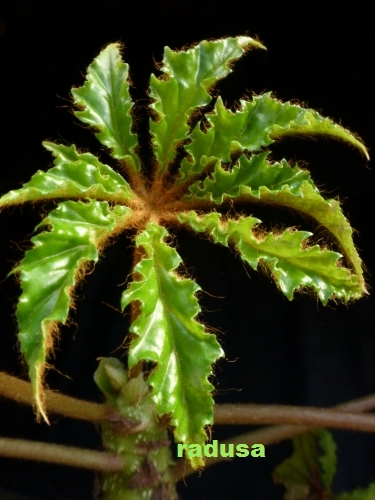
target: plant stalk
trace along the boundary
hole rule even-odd
[[[375,415],[354,414],[333,409],[326,409],[305,407],[278,405],[268,405],[249,404],[245,405],[221,405],[216,407],[214,413],[214,418],[215,424],[219,424],[239,425],[244,424],[248,425],[269,424],[291,424],[315,426],[331,428],[340,428],[370,432],[375,432]]]
[[[368,415],[350,415],[350,412],[355,413],[365,412],[375,408],[375,395],[371,395],[335,407],[331,409],[325,409],[280,405],[261,405],[257,404],[237,405],[216,405],[214,409],[214,420],[216,425],[226,425],[289,424],[343,428],[368,432],[374,432],[375,426],[375,417]],[[46,390],[46,407],[49,412],[63,415],[69,417],[94,422],[106,421],[113,416],[114,410],[110,405],[89,402]],[[21,403],[33,405],[34,402],[30,383],[24,381],[0,371],[0,394]]]
[[[108,405],[81,400],[49,390],[45,390],[46,408],[48,412],[64,415],[64,416],[81,420],[96,422],[107,420],[113,412],[113,408]],[[32,392],[31,384],[27,382],[12,376],[4,372],[0,372],[0,395],[12,399],[17,402],[33,406],[35,402]]]
[[[243,443],[249,446],[258,443],[269,445],[288,439],[318,427],[344,428],[358,431],[375,432],[375,415],[357,415],[375,409],[375,394],[338,405],[331,409],[323,409],[277,405],[217,405],[214,409],[215,425],[228,425],[288,423],[290,425],[279,425],[256,430],[231,439],[230,443],[236,444]],[[71,466],[116,472],[123,467],[123,459],[114,454],[57,445],[20,440],[0,438],[0,456],[37,460]],[[114,417],[116,413],[110,405],[87,402],[46,390],[46,407],[49,412],[93,422],[107,421]],[[21,403],[34,405],[30,383],[26,382],[0,371],[0,394]],[[181,460],[173,469],[174,479],[179,480],[195,472],[185,461]],[[206,467],[224,460],[221,456],[216,458],[207,458]],[[92,460],[86,458],[92,453]],[[65,459],[71,453],[71,459]]]
[[[117,454],[61,445],[47,443],[35,441],[29,441],[20,439],[0,438],[0,455],[4,457],[39,461],[68,466],[82,468],[104,472],[119,472],[123,470],[125,465],[123,457]]]
[[[224,444],[246,444],[250,447],[254,444],[262,443],[265,446],[278,443],[284,440],[290,439],[296,436],[317,428],[317,426],[303,425],[278,425],[259,429],[248,433],[242,434],[229,440],[223,441]],[[341,412],[361,413],[375,409],[375,393],[367,396],[338,405],[332,408]],[[198,471],[191,468],[186,460],[182,460],[174,466],[173,474],[176,481],[177,482]],[[217,457],[207,458],[205,462],[205,468],[228,459],[219,456]],[[223,415],[219,416],[222,420],[228,420],[228,413],[225,418]],[[217,411],[221,406],[215,407],[215,415],[221,411]],[[233,410],[237,405],[223,405],[223,406],[233,406]],[[239,405],[243,407],[251,405]],[[241,412],[244,412],[242,407]],[[278,408],[277,404],[275,407]]]

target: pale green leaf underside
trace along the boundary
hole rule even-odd
[[[205,216],[199,216],[194,212],[179,214],[178,218],[180,222],[189,224],[192,229],[198,232],[206,232],[213,238],[214,242],[228,246],[230,242],[235,245],[241,256],[253,269],[257,269],[260,261],[265,265],[286,297],[292,300],[295,289],[311,288],[316,292],[322,303],[326,304],[329,298],[337,297],[347,301],[352,298],[359,298],[362,294],[357,277],[352,275],[348,270],[337,266],[337,262],[341,256],[339,253],[321,249],[318,245],[308,248],[303,248],[304,241],[312,234],[304,231],[294,231],[287,230],[280,235],[269,234],[264,238],[258,237],[255,227],[260,221],[252,217],[241,217],[237,220],[224,221],[219,213],[212,213]]]
[[[74,104],[82,110],[74,112],[80,120],[98,130],[96,136],[101,143],[109,148],[113,157],[120,160],[124,160],[128,168],[132,170],[140,170],[140,162],[133,150],[137,144],[137,136],[131,132],[132,118],[130,113],[132,102],[129,94],[128,71],[128,65],[121,60],[120,44],[109,44],[99,55],[88,68],[86,83],[81,88],[72,88],[72,94],[74,98]]]
[[[241,107],[234,113],[225,107],[220,96],[217,100],[213,112],[206,115],[210,127],[205,132],[201,131],[199,122],[195,127],[190,135],[191,143],[184,147],[191,157],[183,159],[180,170],[181,176],[177,183],[183,182],[194,174],[200,173],[218,160],[225,162],[230,162],[233,156],[240,155],[244,149],[250,152],[258,151],[263,147],[270,145],[275,139],[288,135],[303,135],[310,136],[319,134],[345,141],[358,148],[368,157],[366,147],[353,134],[331,120],[323,117],[313,110],[294,105],[289,102],[284,103],[272,97],[270,93],[255,97],[250,101],[241,100]]]
[[[140,281],[133,281],[123,294],[121,303],[123,308],[133,301],[141,301],[140,313],[131,326],[130,331],[138,336],[132,341],[129,353],[129,367],[134,366],[139,360],[153,361],[158,364],[147,381],[153,388],[152,394],[159,415],[171,413],[171,425],[175,426],[175,437],[177,442],[203,444],[207,438],[203,426],[213,423],[213,401],[211,395],[213,387],[206,378],[211,374],[211,364],[223,354],[215,336],[204,332],[204,327],[194,319],[200,310],[195,294],[199,290],[199,286],[189,279],[183,279],[174,273],[181,260],[176,250],[166,244],[164,238],[169,235],[164,228],[154,223],[149,223],[144,231],[137,236],[136,244],[144,250],[145,255],[133,270],[141,276]],[[192,459],[195,467],[202,464],[201,459]]]
[[[358,489],[348,492],[342,493],[336,496],[334,500],[374,500],[375,496],[375,483],[371,483],[367,488],[362,488]]]
[[[319,446],[322,452],[318,458],[321,470],[321,478],[323,483],[326,488],[330,488],[332,484],[334,477],[336,473],[336,466],[337,462],[336,455],[336,450],[337,448],[335,442],[331,433],[325,429],[321,429],[318,434],[319,438]]]
[[[324,494],[324,498],[332,498],[331,485],[336,472],[336,446],[334,441],[330,432],[324,429],[320,429],[317,431],[309,432],[293,438],[293,454],[279,465],[273,472],[273,478],[274,482],[284,485],[289,494],[290,498],[308,498],[309,493]],[[303,492],[303,487],[305,488],[306,496],[297,496],[293,497],[292,493]],[[318,486],[320,491],[315,490]]]
[[[175,157],[177,144],[187,136],[189,129],[187,122],[190,115],[197,107],[203,106],[210,102],[211,98],[208,91],[218,80],[225,77],[231,72],[230,63],[241,57],[247,47],[265,48],[259,43],[249,37],[240,36],[236,38],[229,38],[213,41],[203,41],[187,51],[174,52],[169,47],[165,47],[162,70],[164,74],[164,79],[157,79],[152,73],[150,83],[150,96],[155,101],[149,106],[157,113],[156,121],[150,120],[150,129],[153,136],[153,146],[158,162],[158,174],[161,175],[167,170],[169,162]]]
[[[287,207],[298,211],[313,218],[317,221],[331,233],[340,245],[345,256],[357,275],[363,293],[366,293],[361,262],[353,241],[353,232],[349,223],[345,217],[337,200],[331,199],[325,200],[319,193],[307,171],[301,169],[297,166],[291,167],[285,160],[272,164],[267,161],[267,152],[251,156],[249,160],[243,154],[239,159],[239,164],[234,166],[231,170],[226,170],[217,162],[211,177],[190,186],[191,195],[186,199],[207,199],[220,204],[229,197],[238,202],[259,202]]]
[[[127,181],[110,167],[101,163],[96,157],[89,153],[77,153],[74,145],[68,147],[44,141],[43,146],[56,157],[54,161],[55,166],[46,172],[38,171],[29,182],[24,184],[21,189],[10,191],[0,199],[0,207],[22,203],[28,201],[37,201],[60,198],[92,198],[125,204],[135,196]]]
[[[309,432],[293,438],[293,454],[276,467],[273,473],[273,479],[275,483],[283,484],[287,491],[284,498],[305,499],[315,495],[317,498],[337,500],[373,500],[375,497],[375,483],[371,483],[368,487],[354,490],[336,495],[333,494],[331,489],[336,471],[337,460],[336,455],[336,445],[330,432],[324,428],[317,431]]]
[[[29,367],[29,374],[38,408],[44,416],[42,397],[42,376],[48,350],[52,350],[52,327],[55,322],[66,323],[71,299],[71,291],[76,282],[76,273],[85,262],[99,260],[97,247],[101,239],[109,235],[120,221],[124,221],[132,213],[129,208],[117,206],[112,210],[106,202],[92,201],[86,204],[82,202],[64,201],[44,219],[40,225],[50,225],[51,230],[42,232],[32,238],[33,248],[26,252],[25,257],[13,272],[19,273],[22,289],[16,313],[19,327],[19,339],[22,352]]]

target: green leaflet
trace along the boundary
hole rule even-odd
[[[40,233],[32,238],[33,248],[27,251],[23,260],[12,272],[19,273],[22,289],[16,313],[19,327],[19,339],[22,352],[29,367],[29,373],[38,410],[47,421],[43,405],[42,380],[47,355],[53,348],[53,332],[57,321],[65,324],[71,302],[71,291],[76,283],[78,271],[83,269],[85,262],[98,260],[98,246],[103,238],[108,237],[118,223],[124,221],[132,213],[129,208],[117,206],[111,211],[107,202],[92,201],[88,203],[68,201],[62,203],[45,218],[39,226],[49,224],[52,230]]]
[[[137,144],[137,136],[131,132],[132,119],[130,112],[132,104],[129,94],[128,71],[128,65],[122,62],[120,52],[120,45],[116,43],[107,46],[99,55],[88,68],[87,80],[81,88],[72,88],[72,94],[74,98],[74,104],[82,110],[74,112],[80,120],[98,130],[96,136],[100,142],[111,150],[112,157],[124,161],[130,171],[140,170],[140,162],[133,150]]]
[[[273,473],[273,479],[275,483],[283,484],[286,489],[284,500],[307,500],[311,498],[315,498],[323,500],[373,500],[375,497],[375,483],[371,483],[367,488],[359,489],[335,495],[332,492],[331,488],[334,477],[336,473],[336,445],[330,432],[325,429],[320,429],[315,431],[309,432],[293,438],[293,454],[276,467]]]
[[[174,271],[182,261],[175,249],[167,245],[163,240],[169,233],[162,227],[152,222],[137,236],[136,244],[144,250],[145,255],[135,267],[134,272],[141,276],[140,281],[133,281],[123,294],[121,304],[123,308],[134,301],[140,301],[141,312],[131,326],[130,331],[138,336],[132,341],[129,354],[129,367],[134,366],[138,361],[143,360],[155,362],[157,366],[148,379],[148,384],[153,387],[153,397],[157,411],[161,415],[171,413],[171,424],[174,428],[176,442],[203,444],[207,438],[203,427],[213,423],[213,401],[211,395],[213,387],[206,378],[211,374],[211,364],[223,354],[215,336],[204,332],[204,327],[194,319],[200,310],[195,294],[199,290],[199,286],[189,279],[180,278]],[[197,467],[203,465],[202,458],[192,458],[192,466]]]
[[[319,498],[328,500],[334,498],[332,495],[331,486],[336,470],[336,446],[331,434],[326,429],[320,429],[293,438],[293,444],[294,450],[292,456],[280,464],[273,472],[273,478],[274,482],[283,484],[287,490],[287,496],[284,498],[292,498],[298,500],[306,499],[315,496]]]
[[[337,262],[341,256],[339,253],[321,249],[318,245],[308,248],[303,248],[304,241],[312,234],[305,231],[294,231],[287,230],[280,235],[268,234],[265,238],[257,237],[254,227],[261,221],[252,217],[241,217],[237,220],[223,221],[219,213],[212,213],[201,217],[193,212],[179,214],[178,218],[180,222],[189,224],[192,229],[198,232],[206,231],[216,243],[220,243],[227,246],[232,242],[242,257],[253,269],[257,269],[260,261],[266,266],[281,289],[288,299],[292,301],[294,290],[307,287],[315,291],[323,304],[326,304],[329,298],[337,297],[347,301],[353,298],[358,298],[363,294],[357,278],[346,269],[337,266]]]
[[[43,142],[44,147],[56,157],[54,161],[55,166],[46,172],[39,171],[20,189],[9,192],[0,199],[0,207],[36,200],[38,201],[47,199],[85,197],[125,203],[135,196],[129,185],[123,178],[110,167],[101,163],[96,157],[89,153],[78,154],[74,145],[69,147],[48,142]]]
[[[330,231],[340,245],[345,256],[355,271],[362,289],[362,294],[366,292],[361,262],[352,238],[353,232],[349,223],[342,212],[339,201],[332,199],[325,200],[319,193],[308,172],[297,167],[290,167],[284,159],[279,163],[270,164],[266,159],[268,152],[252,156],[248,160],[244,155],[240,157],[239,164],[233,167],[231,171],[224,170],[218,161],[212,174],[212,179],[207,178],[202,182],[197,182],[189,187],[192,194],[188,199],[207,199],[221,204],[226,197],[231,197],[234,201],[249,202],[260,202],[282,206],[294,209],[313,218]]]
[[[269,152],[254,155],[248,160],[245,156],[241,156],[239,160],[239,165],[235,165],[231,171],[224,169],[217,160],[216,164],[210,178],[207,177],[204,181],[192,184],[189,188],[193,196],[202,199],[208,199],[219,204],[223,202],[225,197],[230,197],[235,198],[239,196],[242,187],[246,186],[251,187],[251,192],[255,196],[260,187],[265,186],[270,190],[276,192],[285,186],[289,186],[292,194],[300,195],[300,187],[305,180],[314,186],[309,174],[306,170],[301,170],[298,166],[292,167],[284,160],[278,163],[271,164],[266,159]],[[314,191],[318,191],[315,187]],[[192,199],[191,195],[188,199]]]
[[[318,442],[321,449],[323,450],[323,454],[319,456],[318,460],[320,465],[321,473],[321,479],[326,489],[330,488],[336,473],[336,450],[337,448],[334,440],[330,432],[325,429],[321,429],[317,432],[319,437]]]
[[[285,185],[279,190],[273,191],[263,186],[254,191],[246,187],[242,187],[238,199],[244,201],[260,201],[269,204],[274,204],[294,209],[315,219],[332,234],[340,245],[344,255],[355,271],[361,291],[361,295],[367,293],[364,281],[361,260],[353,242],[353,231],[348,221],[342,212],[339,201],[332,199],[325,200],[309,182],[304,180],[299,189],[292,191],[289,186]]]
[[[241,107],[234,113],[225,107],[220,96],[218,97],[213,112],[206,115],[210,128],[203,133],[200,129],[200,123],[196,125],[190,136],[192,142],[184,147],[191,157],[183,160],[180,170],[181,177],[178,179],[178,183],[184,182],[193,175],[199,173],[212,164],[213,159],[229,162],[232,160],[232,155],[237,156],[244,150],[250,151],[259,151],[261,147],[270,145],[275,139],[288,135],[311,135],[320,134],[345,141],[360,149],[368,159],[368,154],[364,145],[350,132],[331,120],[323,117],[313,110],[294,105],[289,102],[284,103],[271,97],[271,93],[267,93],[260,96],[256,96],[250,101],[241,100]]]
[[[152,73],[150,83],[150,97],[155,100],[150,106],[156,113],[156,121],[150,120],[150,129],[153,136],[153,146],[158,162],[158,175],[163,175],[176,154],[176,147],[180,141],[186,138],[189,130],[187,123],[189,117],[195,108],[208,104],[211,99],[208,91],[219,79],[223,78],[231,72],[230,63],[240,58],[248,47],[264,48],[261,44],[249,37],[240,36],[236,38],[229,38],[213,41],[203,41],[194,47],[186,51],[174,52],[169,47],[165,47],[162,70],[164,78],[158,79]]]

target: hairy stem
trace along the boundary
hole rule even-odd
[[[262,405],[251,404],[247,405],[221,405],[215,408],[215,424],[228,424],[232,425],[241,424],[292,424],[336,428],[342,428],[354,430],[359,430],[367,432],[375,432],[375,415],[366,415],[341,412],[336,409],[325,409],[293,406],[273,405]]]
[[[84,401],[77,399],[48,390],[45,392],[46,398],[46,410],[52,413],[61,414],[67,417],[94,422],[107,420],[114,410],[108,405]],[[32,392],[31,384],[0,371],[0,395],[14,400],[17,402],[34,406],[35,402]]]
[[[121,472],[124,467],[124,460],[120,455],[92,450],[33,441],[29,441],[18,439],[4,438],[0,438],[0,455],[5,457],[40,461],[62,465],[106,472],[113,471]]]
[[[250,432],[230,439],[230,443],[237,444],[242,443],[250,445],[260,443],[267,445],[273,444],[318,427],[344,428],[358,431],[375,432],[375,416],[369,415],[354,415],[352,414],[369,411],[375,408],[375,394],[335,406],[334,409],[324,409],[297,407],[291,407],[280,405],[219,405],[214,408],[215,421],[217,425],[292,423],[297,425],[285,425],[269,427]],[[22,440],[2,439],[0,443],[0,455],[18,458],[46,461],[78,467],[93,468],[97,470],[119,471],[118,461],[108,461],[102,466],[91,467],[90,463],[99,464],[116,455],[87,450],[82,450],[82,456],[77,455],[77,448],[63,447],[65,455],[61,455],[63,462],[53,456],[56,452],[48,454],[49,447],[59,447],[59,445],[46,445],[46,449],[39,446],[44,443],[32,443]],[[114,415],[114,410],[108,405],[87,402],[46,390],[46,405],[47,411],[69,417],[91,421],[107,421]],[[0,394],[21,403],[34,405],[30,383],[21,380],[0,371]],[[185,461],[181,460],[174,468],[173,473],[175,479],[179,480],[195,472]],[[206,466],[225,460],[221,457],[206,459]],[[86,460],[87,455],[93,453],[93,462]],[[70,461],[65,458],[70,452],[75,456]],[[18,451],[8,452],[9,448]],[[34,448],[29,453],[28,448]]]
[[[347,413],[358,413],[375,408],[375,395],[371,395],[364,398],[337,406],[332,409],[309,408],[296,406],[251,404],[243,405],[217,405],[214,410],[214,420],[216,425],[235,425],[280,424],[285,423],[292,424],[341,428],[371,432],[375,432],[375,416],[367,415],[352,415]],[[59,414],[73,418],[95,422],[108,420],[113,413],[113,409],[108,405],[89,402],[46,390],[46,407],[49,412]],[[33,405],[34,402],[30,383],[24,381],[0,371],[0,394],[21,403]]]
[[[279,425],[260,429],[232,438],[222,443],[246,444],[250,447],[254,444],[260,443],[265,446],[277,443],[281,441],[293,438],[295,436],[316,428],[318,426],[306,425]],[[335,410],[342,412],[346,412],[357,413],[369,411],[375,409],[375,394],[374,394],[335,406]],[[232,417],[229,417],[227,410],[220,415],[221,411],[221,406],[215,407],[215,423],[217,423],[216,414],[219,420],[225,421],[229,423],[230,418],[236,419],[239,424],[238,417],[233,417],[236,412],[236,408],[240,407],[239,413],[242,413],[241,420],[243,416],[245,406],[260,406],[256,405],[222,405],[224,410],[225,407],[232,406]],[[174,468],[173,474],[176,481],[181,480],[197,471],[191,468],[187,461],[181,460]],[[206,467],[216,464],[227,459],[220,456],[216,458],[207,458],[205,462]],[[273,408],[273,413],[278,407],[276,404]],[[263,410],[268,407],[262,406]]]

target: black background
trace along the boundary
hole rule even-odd
[[[165,44],[174,49],[205,39],[246,34],[259,37],[269,50],[251,52],[235,65],[236,71],[218,85],[228,107],[244,95],[272,90],[282,100],[298,99],[359,134],[371,151],[374,143],[374,66],[373,61],[374,29],[370,1],[367,8],[359,2],[274,1],[222,2],[192,1],[188,2],[64,1],[11,1],[0,6],[1,165],[0,194],[19,187],[38,169],[47,170],[53,160],[40,144],[43,139],[58,140],[88,148],[109,163],[108,157],[95,139],[70,112],[70,87],[82,85],[86,67],[107,43],[121,40],[125,45],[124,58],[130,65],[134,99],[145,99],[150,72],[155,72],[153,60],[160,61]],[[273,147],[273,159],[305,160],[317,183],[329,197],[339,196],[345,211],[357,233],[354,240],[366,265],[370,296],[347,306],[333,303],[324,308],[313,296],[299,295],[290,303],[266,276],[246,269],[235,254],[183,232],[175,232],[175,242],[189,272],[207,293],[201,293],[202,320],[220,331],[219,338],[228,358],[215,365],[216,402],[247,402],[329,406],[375,392],[375,350],[373,277],[375,262],[373,250],[374,174],[370,163],[347,145],[324,139],[316,141],[289,139]],[[125,281],[131,265],[129,242],[125,237],[106,250],[105,256],[83,285],[71,328],[64,327],[56,351],[55,369],[48,373],[49,387],[83,399],[101,400],[92,378],[99,356],[125,356],[124,350],[116,350],[126,335],[128,319],[118,311],[121,286]],[[0,369],[26,379],[26,373],[17,346],[14,307],[19,289],[15,280],[5,276],[23,254],[35,226],[51,206],[47,204],[4,210],[0,216],[0,300],[1,308]],[[191,477],[178,487],[182,499],[232,499],[281,500],[283,489],[270,481],[272,469],[292,450],[289,442],[267,448],[265,460],[244,459],[211,467],[199,477]],[[91,500],[93,473],[69,468],[0,459],[0,499]],[[100,439],[94,427],[52,415],[53,426],[35,424],[32,410],[1,399],[0,404],[0,435],[62,443],[100,449]],[[342,431],[334,433],[338,446],[338,471],[334,485],[335,492],[366,486],[375,476],[375,441],[372,435]],[[308,222],[289,212],[254,208],[254,214],[270,226],[293,225],[303,229],[314,229]],[[233,436],[247,428],[213,428],[213,437],[219,440]]]

